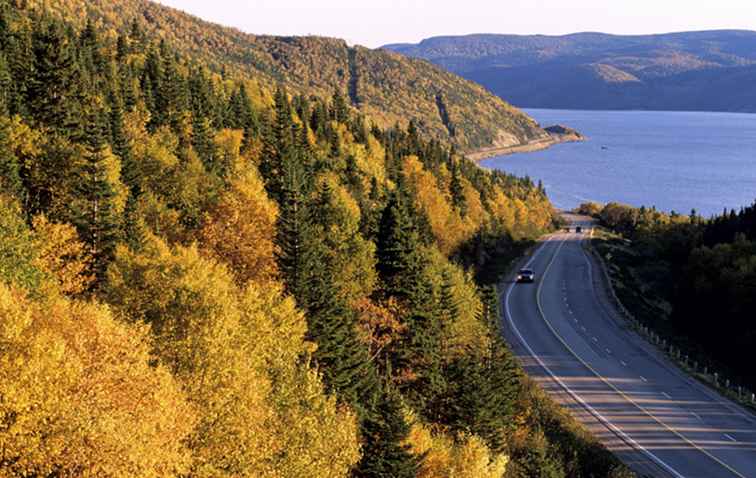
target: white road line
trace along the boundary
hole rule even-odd
[[[694,412],[689,412],[700,421],[703,421],[701,417],[701,416]]]
[[[662,394],[665,398],[670,399],[672,398],[668,393],[664,392],[662,392]]]
[[[649,381],[645,378],[646,377],[641,376],[640,375],[641,380],[645,382]]]
[[[598,341],[597,337],[593,336],[595,337],[592,337],[592,340],[597,343],[598,343]]]
[[[733,442],[737,442],[737,440],[731,436],[727,434],[724,434],[724,436]]]
[[[583,326],[581,326],[582,331],[585,332],[586,332],[586,328]]]
[[[521,334],[514,321],[509,305],[509,301],[514,284],[510,284],[505,297],[505,311],[514,332],[531,355],[539,364],[575,401],[579,403],[619,437],[645,454],[650,458],[677,478],[685,478],[684,476],[633,439],[603,416],[573,391],[557,376],[550,369],[533,350]],[[528,267],[531,264],[544,248],[542,245],[528,263]],[[564,243],[564,239],[558,248],[557,253]]]
[[[621,360],[620,359],[620,363],[625,367],[627,367],[627,363]]]
[[[611,350],[609,348],[605,348],[605,351],[609,354],[611,354]]]

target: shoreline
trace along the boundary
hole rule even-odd
[[[575,132],[570,132],[565,134],[553,133],[548,133],[548,137],[543,137],[532,140],[527,143],[501,147],[485,148],[470,152],[464,154],[467,158],[473,161],[479,161],[497,156],[502,156],[520,153],[526,153],[544,150],[557,144],[585,141],[587,138],[579,133]]]

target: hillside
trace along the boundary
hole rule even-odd
[[[555,224],[555,213],[543,189],[528,179],[486,170],[409,124],[383,128],[368,124],[337,90],[319,98],[289,85],[269,85],[270,77],[240,71],[237,63],[213,65],[206,55],[184,52],[146,33],[148,22],[140,19],[121,34],[80,18],[70,2],[54,13],[0,0],[0,428],[0,477],[32,476],[426,478],[453,475],[462,478],[526,478],[543,470],[554,476],[621,478],[628,470],[530,382],[501,338],[495,285],[502,270]],[[176,25],[165,33],[191,37],[183,27]]]
[[[413,57],[423,58],[479,83],[518,106],[537,108],[689,110],[756,112],[756,32],[724,30],[636,36],[622,36],[597,33],[580,33],[562,36],[526,36],[485,34],[454,37],[437,37],[424,40],[418,44],[396,44],[383,47]]]
[[[30,0],[31,5],[47,4],[49,10],[81,27],[87,19],[118,32],[126,32],[134,21],[140,22],[149,38],[162,39],[175,51],[202,59],[216,71],[224,70],[246,75],[253,75],[271,90],[278,82],[291,89],[319,96],[330,96],[336,88],[350,99],[351,105],[367,115],[381,127],[393,126],[397,122],[405,126],[412,118],[421,132],[438,140],[451,141],[462,150],[471,151],[483,148],[513,146],[544,137],[544,133],[533,120],[479,86],[426,62],[412,59],[385,50],[372,50],[359,46],[351,47],[343,40],[319,37],[281,37],[252,35],[206,22],[176,10],[145,0],[108,1],[54,0],[50,1]]]

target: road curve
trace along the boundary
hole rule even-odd
[[[525,263],[537,273],[535,284],[516,284],[509,278],[500,288],[505,337],[529,374],[582,422],[612,451],[640,475],[683,478],[756,477],[756,417],[684,374],[654,348],[629,329],[611,305],[597,263],[583,249],[584,234],[562,232],[549,236]],[[591,228],[588,218],[569,216],[574,225]]]

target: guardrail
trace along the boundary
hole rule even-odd
[[[588,247],[584,247],[597,261],[607,288],[609,299],[634,330],[663,352],[668,358],[680,368],[689,374],[727,397],[751,410],[756,411],[756,393],[730,379],[715,369],[710,360],[699,356],[674,343],[673,339],[662,336],[655,331],[638,320],[622,303],[616,293],[614,285],[605,260],[589,240],[582,242]]]

